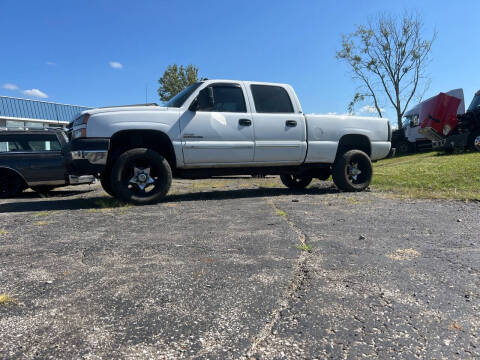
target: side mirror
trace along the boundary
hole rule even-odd
[[[214,92],[212,87],[207,87],[200,91],[198,95],[194,101],[192,103],[189,108],[190,111],[196,111],[200,110],[207,111],[213,109],[215,101],[214,98]]]
[[[213,87],[209,87],[205,90],[207,90],[207,95],[208,103],[209,107],[213,107],[215,102],[214,98],[214,94]]]
[[[188,110],[194,112],[196,112],[198,108],[199,103],[198,96],[192,101],[192,102],[189,107]]]

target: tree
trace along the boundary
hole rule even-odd
[[[165,102],[169,100],[185,88],[194,83],[198,81],[198,67],[191,65],[184,67],[182,64],[179,68],[177,64],[173,64],[168,66],[163,75],[158,81],[160,85],[158,93],[162,102]]]
[[[337,59],[344,61],[349,65],[352,71],[352,77],[361,84],[347,109],[352,112],[357,103],[370,99],[379,116],[382,117],[381,103],[390,102],[396,111],[398,126],[402,127],[402,118],[415,94],[420,100],[428,86],[429,82],[426,70],[432,45],[436,37],[436,31],[429,40],[423,38],[424,28],[423,21],[419,15],[405,13],[403,17],[399,19],[389,15],[379,15],[374,21],[370,21],[366,26],[358,26],[355,32],[342,36],[342,47],[336,54]]]

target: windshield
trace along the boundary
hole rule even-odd
[[[480,94],[476,94],[478,95],[475,95],[467,111],[472,111],[478,109],[480,106]]]
[[[164,106],[177,108],[181,107],[188,98],[202,83],[203,82],[198,82],[191,85],[180,92],[171,99],[166,103],[165,102]]]

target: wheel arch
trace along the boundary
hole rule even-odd
[[[25,187],[29,187],[29,185],[27,181],[23,175],[17,170],[11,167],[7,166],[0,166],[0,172],[4,171],[15,174],[16,175],[21,179]]]
[[[166,133],[158,130],[130,129],[126,130],[121,130],[113,134],[110,139],[109,153],[107,161],[107,167],[111,167],[115,161],[123,152],[136,148],[147,148],[156,151],[166,158],[172,170],[176,168],[176,156],[172,141]]]
[[[370,158],[372,149],[370,139],[366,135],[360,134],[346,134],[341,137],[339,141],[337,150],[336,157],[350,150],[360,150],[366,153]]]

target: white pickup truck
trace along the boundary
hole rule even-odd
[[[331,174],[337,187],[345,191],[359,191],[368,187],[372,176],[371,161],[386,157],[390,152],[391,129],[388,119],[334,115],[305,115],[293,88],[286,84],[223,80],[205,80],[189,86],[161,107],[154,105],[138,105],[92,109],[84,112],[70,124],[71,147],[70,152],[70,173],[80,175],[92,174],[99,177],[106,192],[124,201],[139,204],[157,203],[167,194],[173,177],[194,179],[225,175],[279,174],[283,183],[289,188],[298,189],[304,188],[315,178],[326,180]]]

